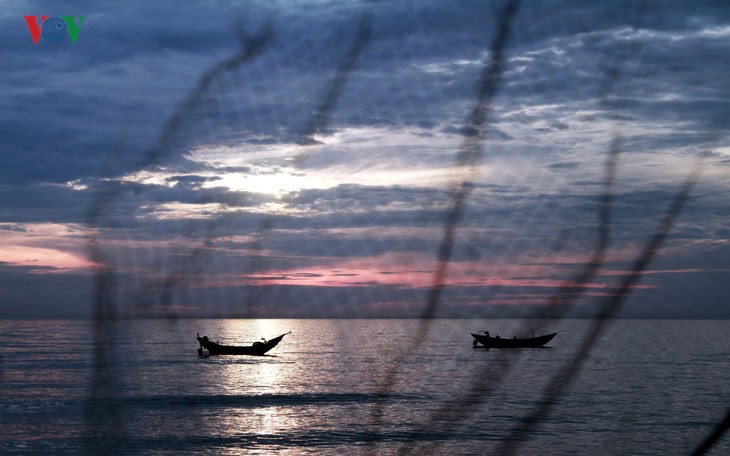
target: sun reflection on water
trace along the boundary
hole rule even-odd
[[[210,358],[215,364],[218,392],[224,395],[223,403],[230,403],[216,415],[222,418],[219,429],[227,436],[251,443],[260,453],[249,454],[270,454],[267,449],[286,447],[290,434],[303,434],[311,425],[302,412],[301,395],[305,391],[291,387],[297,384],[297,371],[296,354],[291,349],[293,334],[285,337],[280,344],[264,357],[229,357],[223,356]],[[289,331],[286,320],[263,320],[224,320],[219,327],[221,343],[236,345],[249,344],[262,338],[271,339]]]

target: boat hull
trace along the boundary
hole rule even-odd
[[[538,348],[542,347],[553,339],[557,333],[553,333],[531,338],[524,338],[520,339],[516,338],[510,339],[493,337],[482,334],[476,334],[472,333],[473,338],[480,344],[488,348]]]
[[[202,353],[202,349],[207,350],[207,355],[239,355],[262,356],[275,347],[276,347],[286,334],[283,334],[275,338],[262,343],[256,343],[250,346],[232,346],[222,345],[211,341],[205,336],[201,338],[198,334],[197,338],[201,348],[198,353]]]

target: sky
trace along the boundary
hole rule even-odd
[[[726,120],[730,115],[730,8],[723,2],[551,2],[521,2],[509,17],[505,1],[299,2],[132,2],[0,2],[0,162],[0,318],[84,317],[97,313],[144,317],[419,317],[438,287],[436,317],[532,317],[552,307],[562,316],[590,317],[610,297],[624,296],[621,316],[639,318],[730,318],[730,144]],[[50,17],[83,16],[76,41],[34,40],[24,16]],[[674,215],[667,235],[630,287],[621,286],[668,214]],[[600,263],[586,280],[577,280],[595,257],[602,239],[607,241]],[[680,211],[672,212],[672,204],[688,181],[691,185]]]

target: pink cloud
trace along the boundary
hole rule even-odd
[[[101,266],[80,255],[73,252],[50,248],[45,248],[17,245],[2,245],[0,248],[0,261],[15,266],[30,266],[38,269],[31,271],[34,273],[60,273],[70,271],[87,270],[99,268]]]
[[[245,274],[216,281],[219,286],[254,285],[287,285],[345,287],[391,286],[413,289],[434,287],[434,272],[438,267],[438,261],[431,256],[423,254],[392,252],[375,256],[340,259],[305,268],[273,270],[260,274]],[[615,285],[597,282],[585,283],[569,283],[559,277],[567,274],[562,264],[575,262],[576,258],[550,263],[528,264],[486,263],[482,261],[453,261],[449,264],[446,275],[441,285],[469,287],[488,286],[511,287],[538,287],[557,288],[565,286],[588,289],[612,289]],[[634,288],[650,288],[650,285],[638,285]]]
[[[693,273],[708,272],[705,269],[691,268],[688,269],[682,269],[660,270],[646,270],[639,273],[639,275],[669,274],[678,274]],[[624,276],[632,274],[632,271],[626,270],[601,270],[599,275],[606,276]]]
[[[86,245],[80,228],[70,225],[44,224],[31,224],[23,227],[23,231],[0,231],[0,262],[14,266],[35,267],[31,272],[40,274],[88,271],[102,267],[85,256]]]

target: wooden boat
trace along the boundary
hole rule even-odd
[[[202,356],[217,355],[241,355],[262,356],[279,344],[283,337],[291,333],[291,331],[267,341],[263,338],[263,342],[255,342],[249,346],[231,346],[223,345],[210,341],[207,336],[200,337],[198,332],[197,339],[200,345],[197,353]]]
[[[501,338],[498,336],[492,338],[486,330],[483,334],[471,334],[475,340],[474,340],[473,344],[475,348],[480,344],[487,348],[537,348],[542,347],[555,337],[557,333],[553,333],[531,338]]]

